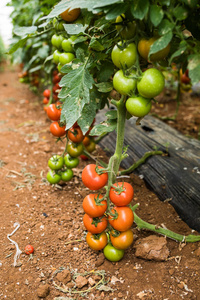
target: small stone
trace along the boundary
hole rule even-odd
[[[104,263],[105,259],[105,257],[103,253],[101,253],[97,259],[95,263],[95,267],[99,267],[100,266]]]
[[[175,271],[174,269],[170,269],[169,272],[170,275],[173,275]]]
[[[118,294],[118,298],[123,298],[123,295],[120,291]]]
[[[80,275],[76,278],[75,282],[77,287],[77,288],[81,288],[86,285],[88,284],[88,280],[84,277]]]
[[[88,281],[90,285],[90,286],[94,286],[96,284],[95,280],[91,277],[90,278],[89,276]]]
[[[185,286],[183,282],[180,282],[178,285],[178,286],[180,289],[184,289]]]
[[[58,280],[63,283],[65,284],[71,281],[71,274],[69,270],[66,269],[64,270],[63,271],[58,273],[56,277],[57,279]]]
[[[37,290],[37,294],[39,298],[45,298],[49,295],[50,291],[49,285],[47,284],[43,285],[40,285]]]

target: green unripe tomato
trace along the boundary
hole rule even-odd
[[[50,184],[54,184],[59,183],[60,179],[61,181],[61,176],[58,174],[53,172],[53,170],[50,170],[47,174],[47,180]]]
[[[131,93],[135,90],[136,86],[136,79],[130,78],[133,76],[135,76],[136,72],[134,71],[130,72],[132,73],[127,76],[124,76],[123,71],[124,70],[120,70],[116,72],[113,78],[113,86],[116,91],[123,95],[131,95]]]
[[[116,262],[122,259],[124,255],[124,250],[118,249],[117,249],[113,246],[111,244],[107,244],[103,250],[104,255],[109,261]]]
[[[53,54],[53,59],[56,64],[60,63],[59,62],[59,58],[61,54],[62,53],[58,50],[55,50]]]
[[[72,52],[70,53],[74,52],[74,50],[71,43],[70,39],[64,39],[62,42],[62,49],[66,52]]]
[[[73,176],[73,171],[70,169],[68,169],[62,172],[61,173],[61,180],[66,182],[71,180]]]
[[[115,45],[111,53],[111,57],[114,64],[120,69],[127,69],[134,65],[136,61],[137,55],[136,45],[134,43],[130,43],[127,47],[121,50],[118,46],[119,44],[120,48],[122,46],[122,42],[120,42],[116,45]]]
[[[133,116],[139,117],[143,117],[149,113],[151,109],[152,104],[151,100],[140,96],[136,97],[132,97],[128,99],[127,98],[126,104],[126,108],[129,113]]]
[[[64,37],[61,35],[54,34],[51,39],[51,41],[52,45],[56,47],[57,49],[61,48],[62,40],[63,42]]]
[[[77,167],[79,163],[79,161],[78,157],[72,157],[68,154],[66,154],[64,158],[64,164],[68,167],[66,168],[71,168],[69,169]]]
[[[64,65],[71,62],[75,57],[76,56],[72,53],[71,53],[63,52],[65,53],[61,53],[61,55],[59,57],[59,62],[63,65]]]
[[[50,169],[54,170],[58,170],[62,168],[64,164],[64,158],[61,156],[57,155],[54,155],[49,159],[48,163],[48,167],[49,165]]]
[[[153,98],[160,94],[162,91],[165,85],[165,79],[163,75],[159,70],[154,68],[149,68],[151,69],[148,69],[144,72],[140,81],[138,81],[137,86],[138,91],[140,95],[146,98]]]

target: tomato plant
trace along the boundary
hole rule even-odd
[[[117,17],[115,23],[116,21],[116,28],[122,38],[126,40],[132,39],[135,35],[136,31],[136,26],[137,26],[135,21],[129,21],[128,18],[126,18],[125,14],[123,14]],[[120,24],[117,24],[118,23]]]
[[[52,134],[53,135],[57,137],[62,137],[66,135],[66,133],[65,126],[60,126],[58,122],[59,121],[55,121],[51,123],[50,127],[50,131]]]
[[[99,166],[98,167],[94,164],[88,164],[83,170],[82,174],[82,178],[83,184],[87,187],[92,190],[98,190],[105,186],[105,185],[107,182],[108,178],[108,174],[104,172],[100,173],[97,173],[104,169],[103,168]]]
[[[86,236],[86,241],[90,248],[94,250],[98,250],[97,251],[101,250],[106,246],[108,241],[107,236],[105,232],[103,232],[99,234],[93,234],[90,232],[88,232]]]
[[[138,46],[138,51],[141,56],[142,57],[147,60],[149,60],[152,62],[163,60],[165,58],[166,58],[169,53],[171,45],[169,43],[166,47],[159,51],[154,54],[151,55],[149,59],[149,55],[150,49],[154,42],[160,38],[158,37],[151,37],[150,39],[146,39],[144,38],[139,41]]]
[[[63,65],[71,62],[75,57],[75,55],[73,53],[69,52],[64,52],[60,54],[59,57],[59,61],[61,65]]]
[[[69,129],[68,132],[68,137],[72,142],[77,143],[81,143],[83,141],[84,137],[82,131],[79,127],[73,128],[73,127]]]
[[[51,41],[52,45],[59,49],[61,49],[62,43],[62,42],[64,39],[65,38],[61,35],[54,34],[51,39]]]
[[[68,9],[61,13],[60,15],[62,19],[68,22],[72,22],[76,20],[79,16],[81,12],[80,8],[70,9],[69,7]]]
[[[90,194],[86,196],[83,201],[83,208],[84,212],[90,216],[90,217],[94,218],[103,216],[106,211],[107,207],[107,201],[102,199],[103,197],[102,195],[98,194]]]

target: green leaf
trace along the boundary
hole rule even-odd
[[[162,36],[151,45],[149,53],[149,58],[150,56],[150,55],[159,51],[165,48],[169,44],[172,39],[173,35],[172,32],[169,32],[167,33],[163,36]]]
[[[186,41],[182,41],[179,46],[179,47],[172,55],[169,60],[169,64],[171,64],[171,63],[175,57],[177,57],[183,55],[185,51],[187,48],[187,43]]]
[[[149,0],[135,0],[132,5],[131,8],[131,12],[134,18],[135,17],[136,19],[140,19],[140,20],[144,19],[144,18],[148,12],[149,8]]]
[[[81,33],[84,33],[86,29],[89,26],[87,25],[83,26],[82,24],[63,24],[65,31],[70,35],[77,35]]]
[[[114,64],[111,62],[105,60],[101,62],[101,67],[100,65],[99,71],[97,75],[97,78],[99,82],[104,82],[106,81],[113,75],[114,71]]]
[[[53,58],[53,54],[52,54],[47,57],[46,58],[44,62],[44,64],[47,62],[52,60]]]
[[[97,103],[96,102],[91,100],[90,103],[86,104],[85,105],[82,111],[81,116],[78,120],[78,125],[80,126],[83,133],[84,134],[89,130],[90,126],[92,123],[96,115],[97,105]]]
[[[93,11],[94,8],[102,7],[117,3],[121,3],[124,1],[122,0],[102,0],[98,2],[97,0],[63,0],[59,2],[50,13],[48,16],[45,16],[40,19],[41,20],[48,18],[52,18],[58,16],[63,12],[69,8],[73,9],[75,8],[86,9],[90,11]]]
[[[182,2],[189,6],[189,7],[194,8],[197,6],[198,2],[198,0],[182,0]]]
[[[82,111],[86,103],[90,103],[90,94],[89,92],[94,82],[93,78],[87,69],[82,64],[79,68],[72,70],[62,78],[59,84],[62,87],[64,87],[64,92],[66,96],[64,99],[64,101],[62,109],[61,120],[66,122],[66,129],[69,129],[81,116]],[[60,91],[59,98],[62,91]]]
[[[111,110],[107,112],[106,112],[105,116],[109,119],[117,119],[117,110]]]
[[[110,20],[117,19],[115,18],[125,12],[127,7],[126,3],[118,3],[120,4],[116,4],[116,5],[111,7],[111,9],[107,12],[106,13],[106,20]]]
[[[32,73],[37,71],[43,68],[43,65],[38,65],[34,67],[29,70],[29,73]]]
[[[24,47],[24,46],[26,43],[28,39],[28,37],[24,37],[26,38],[21,39],[15,44],[12,46],[11,47],[7,53],[7,54],[11,54],[15,52],[18,48],[20,48]]]
[[[90,42],[89,47],[90,48],[96,51],[101,51],[105,50],[104,46],[94,37],[93,36]]]
[[[172,31],[174,27],[174,23],[173,25],[169,20],[165,19],[163,19],[159,26],[158,31],[159,35],[161,35],[161,36],[166,34],[167,33]]]
[[[200,79],[200,54],[193,54],[195,55],[190,55],[188,58],[188,64],[189,76],[191,80],[193,86],[194,85],[196,84],[199,83]]]
[[[114,120],[109,122],[104,122],[93,127],[93,128],[90,133],[91,136],[98,136],[111,132],[115,130],[117,126],[117,122],[118,121]]]
[[[98,91],[103,93],[107,93],[111,91],[112,91],[113,87],[113,84],[110,82],[102,82],[94,85],[98,88]]]
[[[152,23],[154,26],[158,26],[162,20],[164,15],[164,13],[161,7],[157,5],[151,5],[150,8],[150,19]]]
[[[14,33],[18,36],[25,36],[29,34],[35,33],[37,31],[37,27],[35,26],[24,27],[26,26],[23,27],[17,26],[14,28]]]
[[[38,53],[38,56],[42,59],[44,59],[48,56],[49,52],[49,45],[45,45],[39,49],[37,55]]]
[[[180,21],[186,19],[188,15],[188,12],[186,8],[184,7],[178,6],[173,9],[173,13],[176,19]]]

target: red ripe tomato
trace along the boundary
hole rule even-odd
[[[83,155],[80,155],[80,157],[83,161],[87,161],[89,158],[85,155],[81,154]]]
[[[31,245],[26,245],[25,249],[25,253],[28,255],[32,254],[34,251],[34,247]]]
[[[44,97],[43,100],[43,104],[48,104],[49,100],[47,97]]]
[[[49,89],[45,89],[43,92],[43,96],[47,98],[49,98],[51,94],[51,91]]]
[[[105,232],[100,233],[102,234],[97,235],[91,234],[93,233],[88,232],[86,236],[86,241],[90,248],[94,250],[98,250],[97,251],[101,250],[107,245],[108,241],[107,236]]]
[[[85,136],[83,140],[83,144],[84,146],[88,146],[90,143],[90,138],[87,136]]]
[[[189,71],[187,68],[184,74],[182,71],[182,68],[180,71],[180,78],[181,82],[185,84],[189,84],[191,80],[190,81],[189,75]]]
[[[113,246],[118,249],[123,249],[123,250],[128,248],[133,242],[134,238],[133,233],[131,229],[128,230],[120,233],[118,234],[120,235],[115,235],[115,232],[112,230],[110,234],[110,239]]]
[[[105,200],[100,201],[103,197],[102,195],[98,194],[90,194],[86,196],[83,201],[83,206],[84,212],[90,216],[90,217],[94,218],[103,216],[106,211],[107,207],[107,201]]]
[[[112,185],[115,187],[111,187],[109,195],[111,201],[117,206],[125,206],[129,204],[133,198],[134,194],[134,192],[133,188],[129,183],[125,182],[119,182]]]
[[[103,187],[104,187],[108,180],[108,174],[106,173],[98,174],[96,170],[99,169],[103,169],[103,168],[94,164],[89,164],[83,169],[82,176],[82,181],[85,186],[92,190],[97,190],[102,188]]]
[[[91,218],[89,215],[85,214],[83,218],[83,222],[85,227],[87,231],[91,232],[93,234],[98,234],[104,231],[107,227],[108,222],[107,221],[106,217],[100,218]]]
[[[51,123],[50,127],[50,131],[53,135],[57,137],[61,137],[65,135],[66,133],[65,126],[60,126],[58,122],[59,121],[55,121]]]
[[[131,228],[132,225],[134,220],[134,215],[131,209],[127,206],[120,207],[116,206],[110,211],[114,214],[115,214],[116,212],[117,216],[115,219],[113,216],[109,216],[109,220],[108,218],[110,224],[115,230],[122,231],[126,231]]]
[[[47,109],[47,114],[49,118],[53,121],[57,121],[60,120],[61,112],[61,108],[58,109],[56,104],[50,104]]]
[[[53,76],[53,82],[54,84],[59,83],[59,82],[61,79],[61,77],[57,74]]]
[[[82,131],[79,127],[73,128],[73,127],[69,129],[68,132],[68,137],[72,142],[77,143],[81,143],[83,141],[84,137]]]

